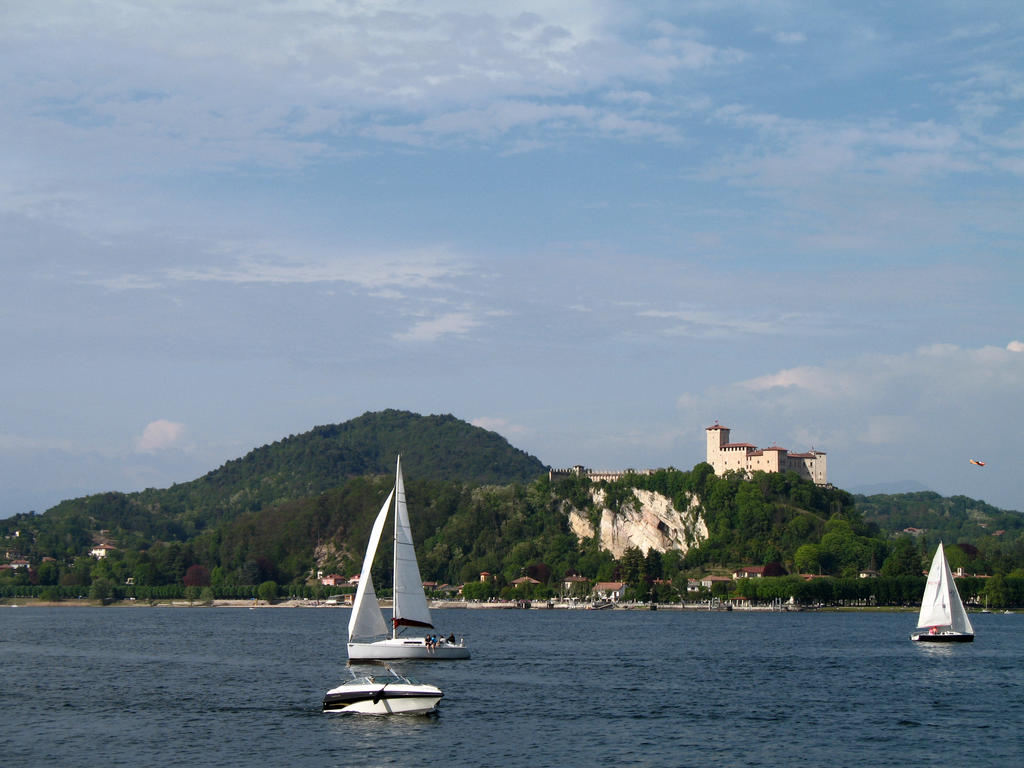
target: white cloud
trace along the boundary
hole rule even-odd
[[[481,324],[473,315],[467,312],[453,312],[434,318],[417,322],[409,331],[395,334],[395,338],[401,341],[412,342],[433,342],[447,335],[463,335]]]
[[[1024,343],[1018,340],[1010,341],[1007,346],[1007,350],[1013,352],[1024,352]]]
[[[141,435],[136,441],[136,450],[140,453],[154,453],[172,447],[182,439],[185,433],[185,425],[180,423],[162,419],[158,419],[147,424]]]
[[[605,3],[573,3],[571,10],[544,3],[519,3],[496,12],[472,3],[445,3],[416,7],[400,2],[358,3],[278,2],[255,0],[236,12],[199,4],[175,7],[154,26],[149,3],[57,3],[59,11],[7,13],[0,34],[0,49],[7,48],[0,84],[9,115],[19,115],[18,121],[0,119],[0,129],[18,145],[81,148],[73,156],[55,150],[52,172],[68,167],[69,160],[114,174],[144,160],[149,169],[177,173],[183,168],[220,169],[253,163],[269,168],[298,168],[319,158],[359,150],[352,142],[364,135],[413,145],[458,133],[469,122],[469,138],[488,138],[522,127],[558,127],[595,135],[639,132],[642,136],[673,138],[670,115],[611,113],[604,109],[596,120],[579,104],[602,92],[625,93],[622,84],[660,83],[680,72],[732,65],[745,54],[693,39],[700,33],[667,25],[635,36],[624,26],[618,9]],[[519,104],[511,121],[506,103]],[[629,98],[625,110],[639,104]]]

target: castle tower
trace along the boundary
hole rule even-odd
[[[715,470],[716,474],[722,474],[721,468],[723,460],[721,453],[721,446],[729,442],[730,429],[719,425],[716,420],[714,425],[706,428],[707,449],[706,450],[706,462],[710,464]]]

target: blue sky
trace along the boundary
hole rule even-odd
[[[552,466],[689,468],[703,459],[704,428],[718,419],[738,441],[828,452],[830,480],[845,488],[912,481],[945,494],[965,494],[1007,508],[1024,509],[1021,437],[1024,383],[1024,13],[1013,2],[504,2],[328,2],[61,2],[0,4],[0,360],[0,517],[51,506],[65,497],[186,482],[264,443],[385,408],[449,414],[488,428]]]

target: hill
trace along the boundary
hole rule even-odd
[[[72,556],[86,550],[99,532],[127,547],[136,547],[153,540],[185,541],[210,528],[227,523],[245,514],[316,496],[358,477],[394,474],[396,456],[401,452],[406,475],[418,480],[457,481],[475,484],[504,484],[529,481],[545,473],[547,468],[536,458],[510,445],[502,436],[448,415],[424,416],[405,411],[370,412],[342,424],[321,426],[256,449],[191,482],[133,493],[106,493],[62,502],[35,519],[21,515],[16,518],[22,524],[31,522],[51,556]]]
[[[967,543],[977,547],[996,540],[1011,541],[1024,537],[1024,516],[1020,512],[999,509],[982,501],[960,495],[945,497],[929,490],[909,493],[892,494],[854,495],[855,503],[865,520],[877,524],[880,530],[887,535],[897,535],[909,529],[923,533],[934,543],[940,539],[948,543]]]

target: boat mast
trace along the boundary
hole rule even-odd
[[[398,529],[399,525],[398,514],[398,479],[400,476],[400,463],[401,457],[399,453],[397,460],[396,471],[394,523],[393,546],[392,610],[392,639],[397,639],[397,627],[398,593],[397,589],[398,567]]]

